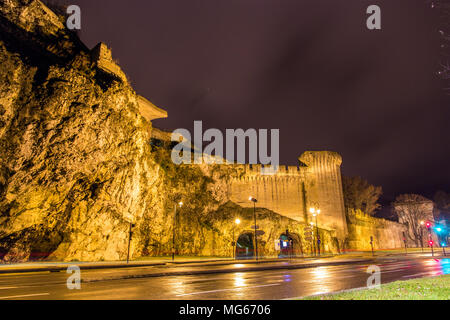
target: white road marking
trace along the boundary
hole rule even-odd
[[[209,293],[213,293],[225,291],[231,291],[245,289],[257,288],[264,287],[274,286],[278,286],[281,284],[267,284],[269,285],[265,285],[246,287],[242,287],[227,289],[223,289],[207,291],[198,292],[183,294],[179,294],[175,296],[182,296],[195,295]]]
[[[38,293],[40,294],[36,294],[20,295],[14,296],[0,297],[0,300],[9,299],[22,298],[29,297],[42,296],[47,295],[51,295],[48,293]]]

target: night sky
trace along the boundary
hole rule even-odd
[[[169,112],[169,119],[155,121],[154,125],[163,129],[192,128],[194,120],[202,120],[205,128],[280,129],[280,164],[297,165],[297,158],[306,150],[330,150],[339,152],[343,157],[343,175],[359,175],[384,188],[384,201],[390,201],[399,193],[415,192],[430,196],[438,189],[450,191],[449,148],[450,96],[444,95],[443,84],[436,76],[440,57],[440,42],[436,13],[425,0],[368,1],[360,0],[152,0],[72,0],[69,4],[78,4],[82,11],[81,38],[90,49],[102,40],[113,49],[113,55],[129,77],[136,91]],[[369,31],[366,27],[366,8],[372,4],[380,5],[382,12],[382,31]]]

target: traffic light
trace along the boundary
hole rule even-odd
[[[430,246],[432,247],[434,243],[434,241],[432,240],[430,240],[429,243]]]
[[[431,223],[430,222],[426,222],[426,228],[429,229],[430,229],[431,225]]]

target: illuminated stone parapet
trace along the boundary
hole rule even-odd
[[[92,51],[92,59],[96,64],[97,68],[113,77],[120,79],[123,83],[128,83],[126,76],[119,66],[113,61],[112,57],[112,53],[110,49],[103,43],[99,43]]]
[[[319,224],[326,228],[336,230],[337,237],[341,240],[345,238],[348,232],[345,214],[344,200],[340,167],[342,163],[342,158],[338,153],[326,151],[306,151],[299,159],[301,163],[305,165],[304,169],[306,177],[305,180],[307,192],[307,206],[310,207],[316,206],[320,208],[321,212],[319,218]]]
[[[137,96],[137,101],[139,105],[139,109],[140,113],[147,121],[151,121],[157,119],[166,118],[168,117],[168,113],[164,110],[159,108],[149,101],[143,97],[141,96]]]

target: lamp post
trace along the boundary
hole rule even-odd
[[[175,255],[175,234],[176,218],[177,208],[179,205],[180,209],[183,205],[183,202],[179,202],[179,203],[175,205],[174,210],[173,227],[172,244],[172,261],[174,261]]]
[[[425,223],[424,221],[420,221],[420,226],[421,224],[420,231],[420,235],[421,249],[422,253],[424,252],[423,241],[423,227]]]
[[[253,202],[254,208],[254,230],[255,248],[255,257],[257,261],[258,259],[258,251],[257,234],[257,228],[256,211],[256,207],[257,199],[256,199],[251,196],[249,197],[249,201]]]
[[[432,226],[431,222],[427,221],[426,223],[426,227],[428,231],[428,236],[429,240],[428,241],[429,245],[431,248],[432,255],[434,258],[434,250],[433,245],[434,243],[432,239],[431,226]]]
[[[316,255],[316,241],[315,234],[313,230],[314,224],[313,222],[310,222],[310,224],[312,232],[311,232],[313,237],[312,246],[312,255],[313,253],[315,257]]]
[[[237,242],[235,238],[235,227],[241,223],[241,221],[238,217],[234,222],[233,229],[233,239],[232,243],[233,255],[232,255],[235,260],[236,258],[236,246]]]
[[[317,248],[318,256],[320,256],[320,242],[321,244],[320,237],[318,227],[318,225],[317,218],[321,211],[321,210],[317,208],[312,207],[311,206],[310,211],[315,219],[316,229]]]
[[[130,244],[131,243],[132,233],[132,228],[136,227],[134,226],[136,225],[131,222],[130,221],[129,228],[129,235],[128,240],[127,257],[127,265],[129,262]]]

